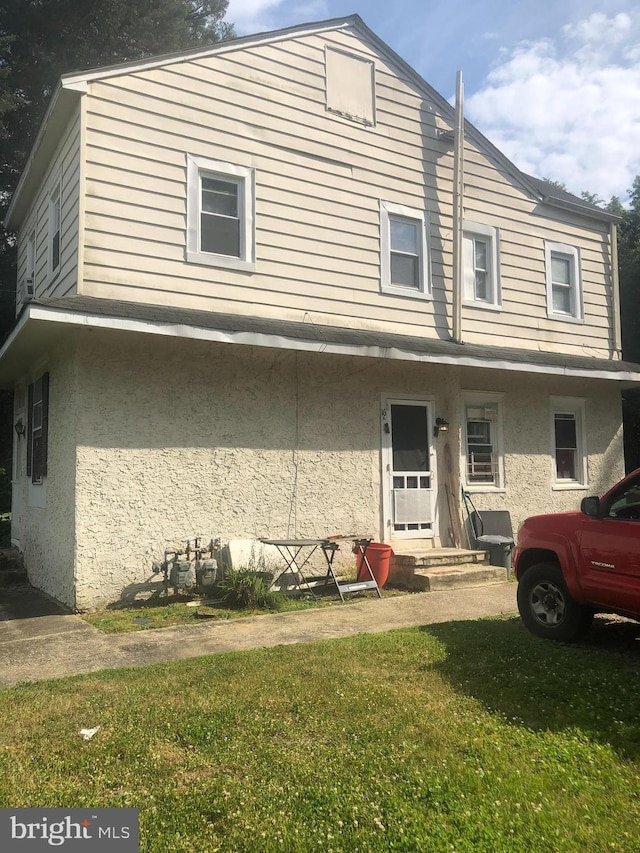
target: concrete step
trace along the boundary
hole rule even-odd
[[[409,553],[394,551],[393,563],[404,568],[424,569],[465,564],[489,565],[489,558],[487,552],[482,550],[444,549],[433,549],[415,550]]]
[[[418,590],[433,590],[471,587],[502,582],[507,579],[507,570],[502,567],[491,566],[488,553],[482,550],[418,547],[412,543],[410,547],[397,546],[391,562],[390,571],[390,582],[395,585]]]
[[[438,590],[470,588],[480,586],[501,583],[507,580],[507,573],[505,568],[486,565],[480,566],[473,564],[462,564],[457,566],[450,566],[438,569],[416,569],[413,574],[411,588],[431,591]]]

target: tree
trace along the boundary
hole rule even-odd
[[[567,190],[566,185],[562,182],[547,177],[543,177],[542,180],[558,189],[565,191]]]
[[[581,198],[585,201],[596,206],[603,206],[603,201],[597,193],[593,193],[585,190],[580,193]]]
[[[612,198],[608,209],[622,216],[622,221],[618,227],[618,248],[622,344],[623,358],[640,363],[640,176],[636,176],[629,192],[629,209],[624,209],[617,198]],[[633,389],[623,391],[623,406],[625,461],[628,472],[640,466],[640,391]]]
[[[233,26],[223,21],[229,0],[4,0],[0,5],[0,221],[4,215],[37,133],[41,121],[58,79],[65,72],[92,68],[198,46],[232,37]],[[11,305],[7,305],[8,295],[15,291],[15,251],[10,236],[0,230],[0,340],[8,330],[13,320]]]
[[[71,71],[92,68],[198,46],[233,36],[233,26],[223,21],[229,0],[4,0],[0,8],[0,191],[6,204],[24,165],[50,97],[61,74]]]
[[[59,77],[66,72],[93,68],[199,46],[234,36],[233,26],[223,21],[229,0],[3,0],[0,4],[0,222],[3,218]],[[0,341],[13,325],[15,289],[15,242],[0,225]],[[0,513],[8,510],[8,470],[10,466],[11,392],[0,392],[0,469],[7,469],[0,476]]]

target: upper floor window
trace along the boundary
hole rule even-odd
[[[35,292],[35,277],[36,255],[36,234],[34,229],[28,237],[26,251],[26,266],[25,277],[26,291],[27,295],[33,295]]]
[[[383,291],[424,298],[430,296],[430,276],[427,234],[427,219],[424,212],[391,203],[380,202],[381,222],[381,287]]]
[[[551,418],[554,483],[555,487],[585,487],[587,482],[587,464],[584,401],[577,398],[564,398],[552,397],[550,401],[551,405]]]
[[[33,483],[41,483],[47,472],[48,442],[48,410],[49,388],[49,374],[45,373],[33,383],[28,386],[28,414],[27,437],[27,473]]]
[[[464,222],[463,227],[463,271],[464,277],[463,296],[465,304],[476,305],[495,309],[501,307],[501,299],[498,254],[498,233],[496,228],[476,223]]]
[[[583,317],[582,295],[580,269],[580,259],[578,249],[569,245],[546,241],[545,246],[545,255],[547,294],[547,312],[549,317],[581,321]]]
[[[504,488],[504,462],[502,446],[502,394],[469,392],[464,395],[464,431],[466,458],[464,481],[466,487],[473,491],[484,491]]]
[[[36,234],[35,229],[30,232],[26,242],[24,273],[18,280],[17,284],[16,299],[16,309],[19,310],[24,302],[35,295],[36,244]]]
[[[54,276],[58,271],[60,267],[61,235],[61,183],[59,178],[51,191],[49,198],[49,225],[48,229],[49,251],[49,272],[50,276]]]
[[[254,169],[187,155],[187,261],[221,267],[253,272],[255,265],[254,210]]]

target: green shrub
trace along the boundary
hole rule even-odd
[[[266,609],[277,610],[281,606],[284,596],[280,593],[270,589],[272,581],[271,575],[254,571],[246,568],[227,569],[224,576],[218,583],[217,590],[218,596],[229,605],[242,608],[253,609]]]

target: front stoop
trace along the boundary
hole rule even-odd
[[[439,590],[457,588],[465,588],[504,582],[507,578],[506,568],[490,566],[487,552],[452,548],[424,548],[399,551],[394,546],[394,555],[391,561],[389,579],[391,584],[417,590]]]

